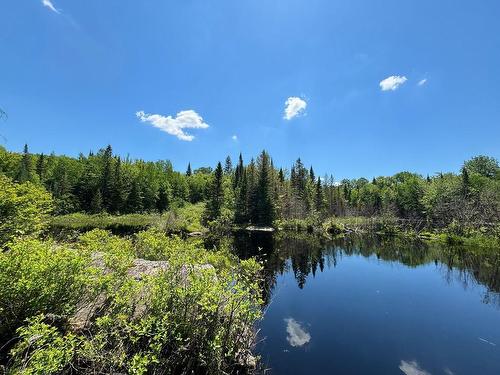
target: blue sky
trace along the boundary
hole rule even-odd
[[[229,154],[235,159],[240,151],[247,160],[265,147],[278,165],[288,167],[299,156],[320,174],[327,172],[338,178],[385,175],[406,169],[429,175],[439,171],[457,170],[465,159],[478,154],[500,157],[500,3],[496,0],[471,1],[441,0],[342,0],[171,0],[128,1],[120,0],[3,0],[0,5],[2,20],[0,28],[0,105],[10,117],[0,123],[4,147],[19,151],[27,141],[32,152],[51,152],[74,155],[111,144],[118,154],[150,160],[171,159],[177,169],[184,170],[189,160],[193,166],[212,165]]]

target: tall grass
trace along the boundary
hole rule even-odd
[[[81,213],[77,213],[52,217],[50,221],[50,227],[53,233],[59,234],[71,231],[85,232],[94,229],[98,229],[109,230],[116,234],[132,234],[153,227],[158,228],[168,233],[177,233],[202,232],[206,230],[201,223],[201,219],[204,209],[204,203],[197,204],[187,204],[181,207],[173,209],[162,214],[156,213],[131,214],[121,215],[97,214],[94,215]]]

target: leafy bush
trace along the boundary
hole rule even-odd
[[[249,368],[255,360],[250,351],[255,339],[253,324],[261,315],[261,303],[259,283],[260,264],[253,260],[240,261],[226,251],[206,251],[199,242],[171,238],[154,228],[138,234],[132,239],[123,239],[98,229],[82,235],[75,245],[76,251],[63,246],[31,240],[17,244],[0,258],[0,272],[2,312],[15,311],[8,325],[17,331],[19,340],[11,351],[10,371],[18,373],[33,374],[55,374],[70,370],[77,373],[204,373],[219,374]],[[76,331],[74,322],[81,306],[97,306],[89,314],[87,323]],[[51,322],[47,316],[57,314],[62,324]],[[136,256],[151,260],[136,260]]]
[[[44,315],[38,315],[28,320],[27,325],[19,328],[17,332],[20,341],[10,353],[14,359],[13,365],[10,371],[11,373],[28,375],[43,374],[59,374],[68,368],[76,353],[76,349],[81,342],[81,338],[71,333],[64,335],[55,327],[44,322]],[[29,357],[29,365],[24,359]]]
[[[11,241],[16,237],[30,235],[39,235],[46,227],[47,218],[52,208],[52,200],[51,195],[42,188],[32,183],[28,182],[21,184],[17,184],[5,176],[0,174],[0,246],[4,245]]]
[[[0,336],[4,337],[12,332],[28,318],[40,314],[53,314],[65,316],[70,315],[74,310],[77,303],[90,293],[88,289],[92,275],[90,267],[90,253],[86,251],[77,252],[65,246],[48,241],[44,242],[32,239],[25,239],[14,243],[9,250],[0,254]]]

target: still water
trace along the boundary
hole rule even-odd
[[[467,249],[453,248],[400,240],[356,237],[329,242],[305,235],[296,237],[242,234],[234,239],[234,246],[240,256],[257,256],[265,262],[265,281],[263,285],[267,305],[264,318],[260,325],[258,351],[270,374],[405,374],[410,375],[449,374],[500,374],[500,252],[476,252],[474,256]]]

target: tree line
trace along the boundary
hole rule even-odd
[[[146,212],[162,212],[187,203],[206,202],[205,222],[221,220],[238,224],[272,225],[277,220],[316,218],[321,219],[333,216],[374,216],[387,215],[406,219],[425,220],[435,225],[448,225],[454,221],[464,223],[483,222],[498,222],[500,218],[500,169],[497,159],[485,156],[477,156],[465,162],[459,173],[441,173],[426,177],[410,172],[401,172],[391,176],[375,177],[370,182],[367,178],[336,180],[331,176],[317,176],[312,166],[306,167],[299,157],[289,169],[275,167],[271,156],[265,151],[245,164],[241,153],[234,166],[229,156],[214,168],[204,167],[193,170],[189,163],[185,172],[175,171],[170,161],[152,162],[121,157],[113,154],[111,146],[75,158],[55,155],[31,154],[26,144],[22,153],[10,152],[0,147],[0,172],[18,182],[28,181],[43,185],[54,197],[56,214],[77,212],[118,214]]]

